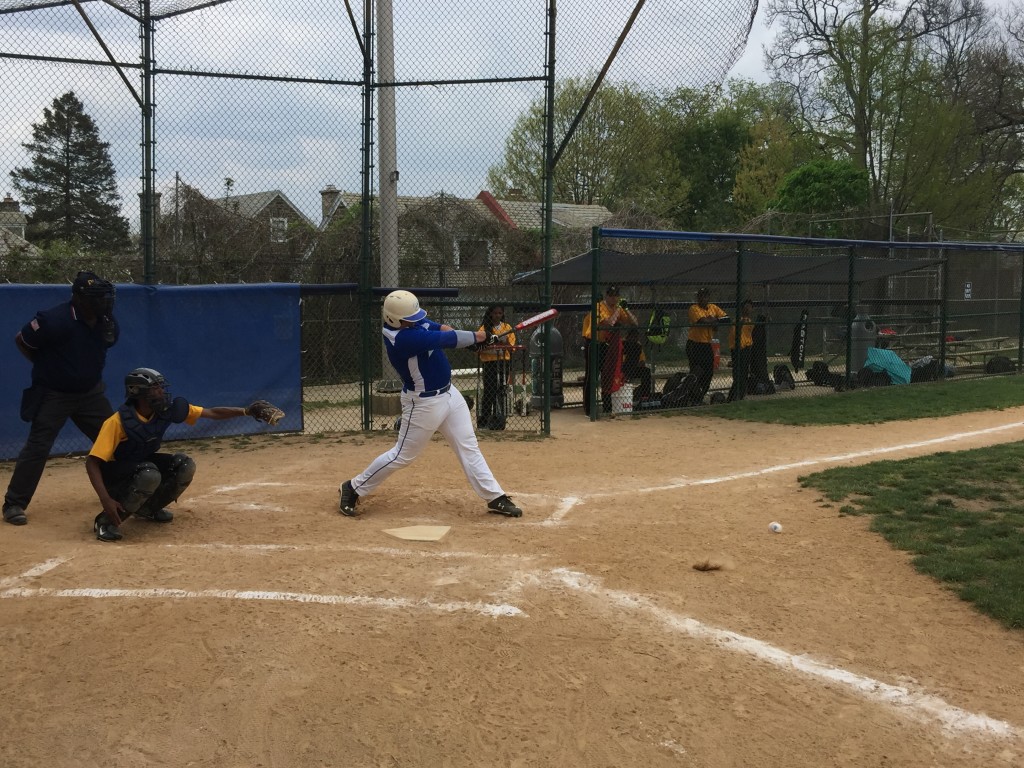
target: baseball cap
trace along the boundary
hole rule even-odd
[[[618,286],[612,285],[606,288],[605,295],[616,296],[620,295],[620,290]]]

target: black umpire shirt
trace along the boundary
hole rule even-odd
[[[32,384],[67,393],[82,393],[90,391],[100,382],[109,345],[104,341],[102,323],[98,321],[91,329],[87,323],[78,318],[72,303],[68,301],[46,310],[41,311],[21,329],[22,340],[33,352]],[[114,344],[119,336],[119,329],[115,318]]]

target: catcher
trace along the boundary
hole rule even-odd
[[[164,506],[177,500],[192,481],[196,468],[194,461],[184,453],[159,453],[163,435],[171,424],[195,425],[199,418],[218,420],[249,416],[273,426],[284,416],[283,412],[266,401],[258,400],[246,407],[218,407],[206,408],[192,404],[182,397],[171,398],[169,385],[161,373],[149,368],[136,368],[125,376],[125,403],[104,422],[86,460],[86,471],[103,507],[94,522],[94,532],[100,541],[117,541],[123,538],[119,525],[132,515],[154,522],[169,523],[174,514]]]

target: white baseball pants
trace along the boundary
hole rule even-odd
[[[370,494],[393,473],[411,463],[424,450],[435,431],[440,431],[454,450],[473,489],[483,500],[490,501],[504,494],[481,453],[467,403],[459,390],[453,386],[447,392],[423,399],[413,392],[402,392],[402,420],[397,443],[393,448],[377,457],[366,470],[351,480],[354,490],[362,497]]]

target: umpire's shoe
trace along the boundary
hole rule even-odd
[[[14,525],[25,525],[27,522],[25,511],[22,507],[12,504],[3,504],[3,517],[4,521]]]
[[[508,496],[504,494],[489,502],[487,508],[489,512],[506,516],[518,518],[522,516],[522,510],[514,504]]]
[[[98,540],[110,542],[122,540],[123,536],[118,527],[109,521],[105,514],[101,513],[94,519],[94,532]]]
[[[356,507],[359,496],[355,491],[350,481],[345,481],[341,486],[339,490],[340,500],[339,505],[341,514],[351,517],[359,516]]]

